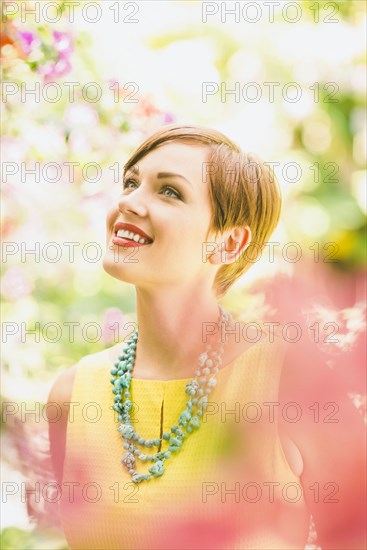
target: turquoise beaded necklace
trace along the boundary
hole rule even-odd
[[[128,471],[134,483],[138,483],[162,476],[165,472],[165,461],[182,448],[185,438],[200,427],[202,414],[208,401],[208,397],[217,383],[215,376],[222,364],[223,346],[219,347],[218,352],[214,351],[211,345],[207,345],[207,350],[198,357],[198,367],[195,373],[196,377],[186,384],[185,392],[188,397],[185,408],[180,414],[176,425],[171,426],[170,431],[162,434],[162,438],[147,440],[140,436],[135,430],[131,422],[130,412],[132,408],[130,388],[135,361],[138,338],[138,331],[135,331],[130,338],[124,351],[110,372],[113,377],[110,381],[113,386],[112,392],[115,396],[113,408],[118,414],[119,425],[118,429],[124,441],[124,449],[127,451],[120,461]],[[167,440],[167,449],[153,454],[144,454],[138,449],[137,445],[148,448],[158,447]],[[147,473],[138,473],[135,469],[137,461],[146,462],[153,462]],[[233,320],[230,314],[224,310],[222,306],[218,306],[220,312],[219,323],[229,323]],[[221,342],[219,337],[217,343]]]

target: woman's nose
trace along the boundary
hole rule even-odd
[[[121,195],[118,200],[118,207],[121,213],[132,213],[143,217],[147,215],[147,207],[146,198],[144,198],[144,194],[142,191],[141,187],[138,189],[136,189],[125,195]]]

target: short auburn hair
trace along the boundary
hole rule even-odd
[[[251,245],[255,246],[256,256],[260,254],[279,221],[282,201],[280,189],[272,169],[253,153],[244,153],[239,146],[219,131],[201,126],[172,124],[163,126],[144,140],[132,154],[124,166],[124,174],[143,157],[164,143],[175,141],[190,144],[205,145],[208,149],[206,176],[208,177],[210,198],[212,210],[212,218],[207,237],[212,233],[217,235],[236,226],[249,226],[252,234],[251,243],[235,262],[221,266],[216,275],[213,289],[217,298],[224,295],[230,287],[254,262],[254,254],[248,253]]]

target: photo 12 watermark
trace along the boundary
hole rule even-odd
[[[207,503],[216,500],[222,503],[256,503],[261,502],[273,503],[281,501],[292,504],[301,501],[305,495],[305,489],[300,483],[294,482],[281,483],[276,481],[250,481],[242,483],[238,481],[231,484],[224,481],[220,483],[212,481],[207,481],[202,483],[202,502]],[[308,495],[308,500],[318,504],[320,502],[333,504],[340,502],[336,496],[339,491],[339,485],[332,480],[322,484],[317,481],[307,487]]]
[[[33,502],[38,503],[42,502],[52,504],[58,503],[62,500],[70,504],[83,502],[93,504],[99,502],[103,499],[104,502],[137,504],[139,501],[136,496],[139,491],[139,486],[135,483],[131,482],[115,482],[110,486],[106,488],[96,481],[91,481],[84,483],[77,481],[69,481],[63,480],[62,484],[55,481],[43,482],[36,481],[34,482],[22,482],[4,481],[1,485],[1,500],[4,505],[15,496],[20,497],[20,502],[25,503],[32,499]]]
[[[61,101],[66,101],[70,104],[83,102],[94,104],[104,101],[111,103],[117,103],[134,104],[139,103],[139,98],[138,94],[140,90],[139,83],[132,81],[122,83],[116,80],[103,84],[93,81],[82,83],[77,81],[53,82],[44,83],[37,81],[32,83],[24,81],[18,82],[6,80],[1,82],[1,94],[3,103],[14,103],[18,101],[22,103],[30,102],[38,104],[43,102],[53,104],[57,103]]]
[[[301,21],[310,20],[315,23],[320,23],[335,24],[339,22],[339,6],[337,2],[329,2],[311,1],[302,3],[298,2],[279,1],[267,1],[224,1],[220,2],[208,1],[202,1],[201,18],[202,23],[212,24],[216,22],[242,24],[247,23],[254,24],[259,22],[296,24]]]
[[[2,11],[2,22],[5,23],[17,16],[22,23],[34,23],[51,25],[60,21],[61,19],[69,23],[76,23],[79,14],[83,21],[90,24],[94,24],[103,22],[123,24],[136,24],[140,22],[139,18],[141,7],[138,2],[126,1],[104,2],[71,0],[60,3],[55,1],[39,0],[30,2],[26,1],[11,1],[7,0],[3,2]]]
[[[219,83],[212,81],[207,81],[201,83],[201,97],[203,103],[207,103],[209,97],[213,96],[222,103],[256,103],[262,100],[271,103],[282,101],[288,103],[297,103],[308,97],[315,103],[339,103],[338,93],[340,88],[336,82],[328,82],[324,83],[316,82],[306,88],[302,87],[299,83],[292,81],[293,82],[282,83],[277,81],[255,82],[256,81],[246,82],[235,81],[229,82],[223,81]]]

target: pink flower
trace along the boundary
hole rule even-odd
[[[71,71],[72,67],[70,62],[66,59],[62,58],[54,63],[48,63],[37,68],[38,73],[44,76],[44,82],[47,83],[54,81],[54,80],[67,74]]]
[[[175,116],[170,113],[164,113],[163,122],[163,124],[170,124],[175,121]]]
[[[45,84],[51,82],[69,73],[72,68],[69,58],[73,51],[72,42],[72,38],[70,34],[66,32],[57,31],[53,31],[52,35],[55,43],[53,45],[57,54],[57,60],[50,60],[46,63],[37,67],[37,72],[42,75],[43,75]]]
[[[65,58],[69,57],[73,50],[72,42],[72,38],[70,34],[65,32],[57,31],[53,31],[54,42],[55,48],[59,53],[59,58]]]
[[[120,309],[115,307],[107,309],[105,312],[102,323],[102,339],[107,344],[115,344],[122,341],[135,330],[134,324],[130,318],[122,313]]]
[[[1,294],[9,300],[16,300],[29,295],[33,290],[31,282],[24,276],[24,271],[16,267],[10,267],[5,273],[1,279]]]
[[[40,44],[40,41],[38,37],[31,32],[26,31],[22,31],[18,33],[21,40],[21,45],[24,52],[28,54],[29,53],[36,47]]]

